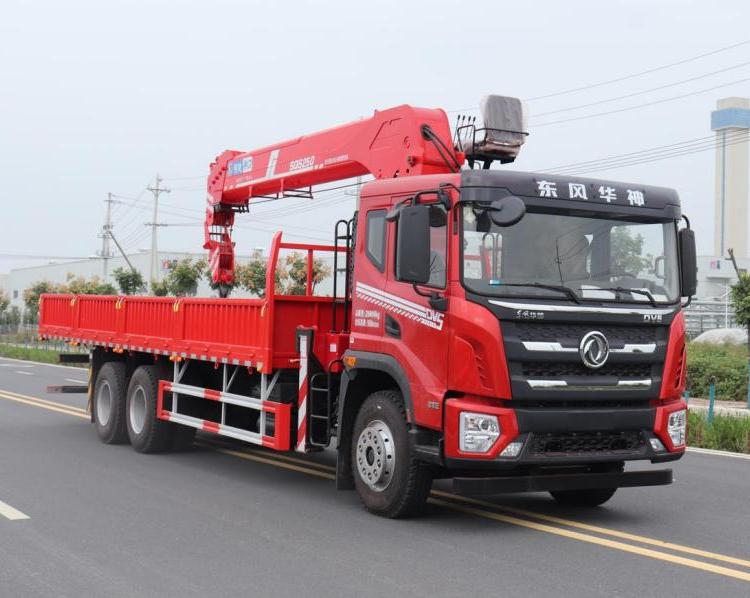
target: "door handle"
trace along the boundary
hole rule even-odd
[[[385,331],[387,335],[397,338],[401,338],[401,329],[399,323],[391,316],[386,314],[385,321]]]

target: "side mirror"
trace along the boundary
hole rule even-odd
[[[396,262],[396,276],[398,280],[419,284],[426,284],[430,278],[430,207],[426,205],[417,205],[401,208],[398,219],[397,235]]]
[[[517,197],[513,196],[507,196],[497,200],[493,201],[489,210],[489,217],[496,226],[505,227],[513,225],[520,221],[524,216],[526,212],[525,203]]]
[[[690,297],[695,294],[697,286],[697,268],[696,249],[694,231],[687,228],[678,231],[678,246],[680,262],[681,296],[686,297]]]

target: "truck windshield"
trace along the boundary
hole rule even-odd
[[[643,303],[672,303],[679,299],[679,289],[676,247],[676,226],[674,222],[648,222],[596,217],[588,213],[584,215],[528,212],[517,224],[507,227],[498,227],[491,222],[486,211],[470,203],[462,206],[463,264],[462,277],[466,289],[483,295],[552,298],[574,301],[609,301]]]

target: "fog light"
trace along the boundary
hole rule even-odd
[[[523,441],[513,441],[506,446],[500,454],[500,457],[517,457],[520,453],[523,447]]]
[[[462,452],[481,453],[487,453],[500,435],[500,430],[497,416],[491,415],[467,412],[461,412],[460,417],[460,449]]]
[[[683,409],[679,411],[674,412],[669,415],[668,420],[667,431],[672,443],[676,447],[681,446],[685,444],[686,429],[687,415],[687,411]]]
[[[653,450],[656,452],[664,451],[666,449],[665,448],[662,442],[657,438],[650,438],[650,444]]]

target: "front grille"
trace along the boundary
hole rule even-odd
[[[619,454],[635,452],[643,446],[645,442],[642,432],[638,431],[622,431],[620,432],[575,432],[563,433],[535,434],[530,444],[529,453],[535,456],[553,456],[583,454]]]
[[[600,326],[593,324],[558,324],[515,322],[516,335],[522,341],[560,342],[567,346],[577,346],[583,336],[592,330],[597,330],[603,333],[609,341],[611,346],[621,346],[625,344],[644,344],[656,342],[657,327],[649,326],[614,326],[610,325]]]
[[[615,377],[619,379],[645,379],[651,377],[651,363],[608,363],[598,369],[591,369],[578,362],[523,362],[521,366],[523,375],[528,378],[537,379],[564,379],[575,376],[586,377]]]

